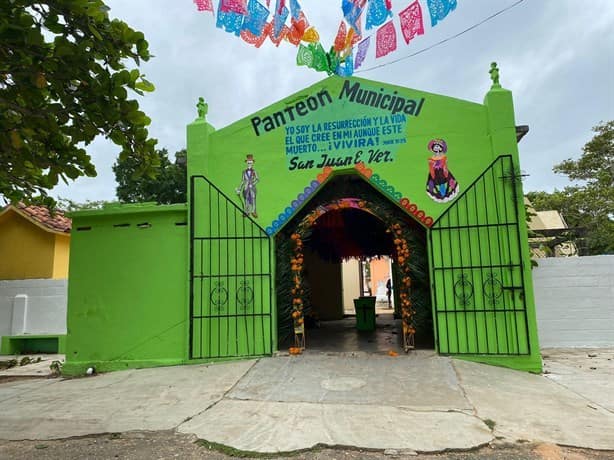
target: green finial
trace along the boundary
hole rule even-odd
[[[496,62],[491,62],[491,67],[489,71],[491,77],[492,83],[491,89],[492,88],[501,88],[501,86],[499,82],[499,70]]]
[[[205,102],[203,97],[199,97],[199,99],[197,105],[196,105],[198,113],[198,119],[205,119],[208,112],[208,104],[206,103]]]

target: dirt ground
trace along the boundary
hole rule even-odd
[[[42,460],[59,459],[127,459],[142,460],[165,459],[196,459],[223,460],[235,458],[267,458],[301,460],[375,460],[384,459],[459,460],[614,460],[614,452],[609,452],[567,448],[549,444],[534,445],[521,443],[512,445],[487,446],[477,450],[462,452],[452,452],[427,455],[404,451],[369,451],[356,449],[321,447],[289,454],[273,455],[252,454],[233,451],[222,446],[213,446],[203,441],[198,441],[194,436],[181,434],[171,431],[141,432],[117,433],[49,441],[0,441],[0,459],[38,459]]]

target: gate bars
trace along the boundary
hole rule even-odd
[[[455,202],[435,223],[431,229],[430,238],[434,309],[439,353],[449,354],[525,355],[530,353],[523,269],[523,254],[526,244],[522,244],[519,228],[525,222],[519,222],[517,181],[512,156],[506,155],[498,158],[457,198]]]
[[[259,356],[272,353],[272,317],[271,313],[272,293],[270,238],[263,229],[217,187],[204,176],[190,176],[190,294],[190,332],[189,353],[190,359]]]

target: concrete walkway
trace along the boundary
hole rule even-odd
[[[546,360],[547,375],[540,376],[437,356],[433,351],[419,351],[396,357],[366,353],[325,353],[309,352],[297,357],[286,356],[228,363],[125,371],[72,380],[46,379],[0,382],[0,440],[53,439],[90,434],[139,430],[175,430],[243,450],[263,452],[276,452],[307,448],[319,443],[378,449],[406,449],[423,452],[471,448],[491,442],[537,441],[598,449],[614,449],[614,410],[611,403],[614,390],[614,350],[555,351]]]

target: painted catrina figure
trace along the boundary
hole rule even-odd
[[[433,154],[429,160],[429,172],[426,189],[428,195],[434,200],[438,202],[446,202],[454,198],[458,191],[458,183],[448,168],[447,163],[447,145],[445,141],[441,139],[433,139],[428,143],[428,148]]]
[[[257,194],[256,185],[259,180],[258,174],[253,167],[254,163],[254,159],[252,154],[247,154],[246,161],[246,168],[242,174],[242,180],[240,185],[236,190],[237,194],[243,197],[243,205],[245,214],[257,218],[256,203],[256,196]]]

